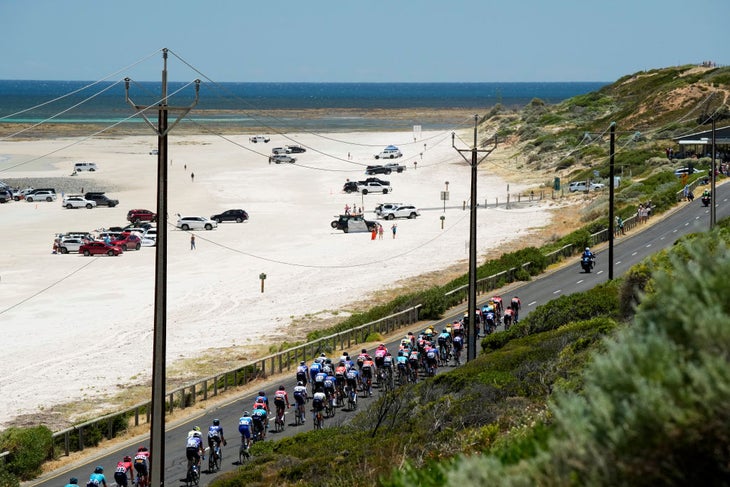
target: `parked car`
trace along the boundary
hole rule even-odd
[[[176,223],[176,227],[180,229],[185,231],[190,230],[211,230],[217,227],[217,222],[207,218],[199,216],[181,216]]]
[[[87,192],[84,196],[87,200],[91,200],[95,201],[97,206],[107,206],[111,208],[119,204],[119,201],[116,199],[112,199],[106,196],[104,192]]]
[[[26,195],[35,191],[34,187],[30,187],[20,190],[21,189],[16,189],[12,190],[13,198],[16,202],[22,199],[25,199]]]
[[[96,207],[97,205],[95,201],[87,199],[80,195],[69,195],[64,197],[62,202],[62,206],[68,209],[79,208],[84,208],[91,209]]]
[[[370,182],[363,185],[358,185],[360,192],[364,195],[371,193],[378,193],[387,194],[393,190],[390,186],[383,185],[380,183],[374,182]]]
[[[375,159],[390,159],[402,157],[402,154],[399,148],[393,145],[389,145],[382,151],[380,153],[375,155]]]
[[[292,152],[286,147],[277,147],[272,149],[272,154],[287,154]]]
[[[57,199],[56,193],[46,190],[40,190],[32,193],[28,194],[25,198],[27,202],[40,201],[45,201],[49,202],[54,201]]]
[[[78,162],[74,164],[74,172],[88,171],[93,172],[97,170],[98,169],[96,163],[92,162]]]
[[[364,180],[358,181],[359,183],[363,184],[371,182],[376,182],[386,186],[390,186],[390,182],[379,178],[373,177],[369,177]]]
[[[255,143],[260,143],[258,142],[267,143],[270,141],[270,138],[260,135],[256,135],[258,136],[253,136],[249,138],[250,142]]]
[[[10,190],[3,188],[1,189],[0,190],[0,203],[5,203],[10,201],[13,200],[13,195]]]
[[[305,148],[299,145],[288,145],[286,146],[287,148],[289,153],[302,153],[307,152]]]
[[[149,155],[159,155],[159,149],[152,149],[149,153]]]
[[[674,174],[678,177],[691,174],[696,174],[701,172],[700,170],[694,167],[693,167],[691,172],[689,167],[682,167],[684,168],[679,168],[674,171]]]
[[[134,250],[139,250],[141,247],[141,237],[135,232],[131,232],[131,233],[124,235],[120,238],[111,242],[112,246],[120,247],[123,251]]]
[[[88,240],[75,236],[63,236],[58,238],[56,244],[58,252],[62,254],[74,253],[78,253],[80,248],[85,244],[88,243]]]
[[[363,216],[359,214],[358,215],[348,214],[341,214],[338,219],[331,222],[331,227],[334,229],[338,229],[344,231],[345,233],[361,231],[360,232],[372,231],[379,226],[376,222],[365,220]]]
[[[286,154],[275,154],[270,157],[271,161],[275,162],[276,164],[285,163],[294,163],[297,159]]]
[[[360,191],[359,184],[359,182],[352,181],[348,181],[344,184],[343,189],[343,191],[347,193],[358,192]]]
[[[128,212],[127,216],[127,220],[131,222],[136,224],[142,221],[155,222],[157,221],[157,214],[149,210],[143,209],[133,209]]]
[[[380,215],[383,219],[392,220],[396,218],[406,218],[413,219],[420,215],[420,211],[416,207],[412,205],[402,205],[387,209],[381,210]]]
[[[152,238],[145,236],[141,238],[140,243],[142,247],[152,247],[156,246],[156,238]]]
[[[239,223],[246,221],[249,219],[247,212],[241,209],[232,209],[223,212],[219,214],[214,215],[209,218],[217,223],[220,223],[226,221],[233,221]]]
[[[79,253],[80,253],[86,256],[95,255],[102,255],[117,256],[122,253],[122,249],[116,246],[110,245],[102,241],[95,241],[82,245],[79,249]]]
[[[403,205],[403,203],[381,203],[383,204],[379,204],[375,207],[374,211],[379,217],[383,211],[386,211],[391,210]]]
[[[366,167],[365,173],[368,175],[380,174],[384,174],[388,175],[394,172],[400,173],[406,170],[406,166],[395,163],[388,163],[384,165],[370,165]]]
[[[590,190],[595,191],[605,188],[605,184],[582,181],[575,182],[571,182],[569,185],[569,192],[586,191]]]

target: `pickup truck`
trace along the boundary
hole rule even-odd
[[[267,143],[270,141],[270,138],[260,135],[256,135],[258,136],[253,136],[249,138],[250,142],[255,143],[260,143],[258,142]]]
[[[384,174],[388,175],[394,172],[401,173],[406,170],[406,166],[396,163],[387,163],[383,165],[371,165],[366,167],[365,173],[368,175],[380,174]]]

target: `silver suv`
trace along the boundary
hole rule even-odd
[[[392,220],[396,218],[406,218],[413,219],[420,215],[420,211],[416,207],[412,205],[403,205],[381,210],[380,215],[383,219]]]

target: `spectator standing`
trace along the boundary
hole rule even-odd
[[[392,235],[394,240],[396,238],[397,230],[397,224],[394,223],[391,227]]]
[[[379,239],[382,240],[384,235],[384,229],[382,225],[380,224],[378,224],[378,227]]]
[[[194,233],[192,236],[191,234],[190,245],[190,250],[195,250],[196,248],[195,237]]]

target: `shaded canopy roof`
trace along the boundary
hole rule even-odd
[[[712,130],[704,131],[673,138],[674,141],[681,145],[712,145]],[[715,133],[715,145],[730,145],[730,126],[724,126],[726,127],[716,128]]]

